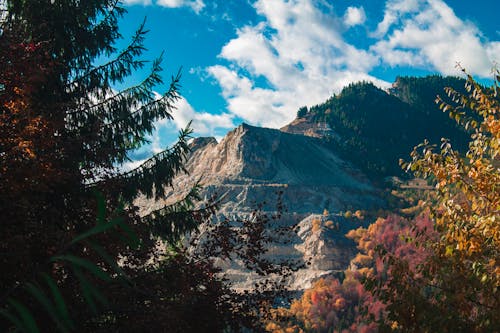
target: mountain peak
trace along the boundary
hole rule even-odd
[[[202,148],[208,145],[213,145],[218,143],[216,139],[213,137],[197,137],[193,139],[192,139],[190,143],[189,144],[191,151],[194,151]]]
[[[342,157],[360,168],[373,179],[380,180],[388,176],[404,176],[404,172],[399,166],[399,160],[408,158],[412,148],[427,139],[431,142],[438,143],[443,136],[451,139],[456,147],[466,150],[468,135],[456,125],[455,121],[439,110],[435,103],[436,96],[444,93],[444,87],[452,87],[460,92],[465,80],[454,77],[443,77],[436,75],[423,77],[398,77],[392,87],[385,91],[368,82],[359,82],[348,85],[338,94],[331,97],[322,104],[306,108],[299,109],[297,118],[288,125],[280,129],[285,132],[327,138],[327,145]]]
[[[179,176],[175,183],[182,188],[190,188],[191,183],[200,180],[208,191],[215,189],[232,193],[224,211],[240,210],[251,207],[252,203],[266,201],[276,196],[275,192],[281,189],[284,194],[284,204],[295,212],[310,213],[321,212],[325,207],[334,211],[344,210],[351,206],[366,208],[382,204],[375,193],[376,189],[360,171],[340,158],[331,150],[326,148],[321,140],[311,137],[287,133],[274,129],[256,127],[246,124],[241,124],[217,143],[214,138],[199,138],[191,143],[193,148],[186,164],[187,174]]]

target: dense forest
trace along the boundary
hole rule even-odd
[[[0,330],[7,332],[264,332],[500,332],[500,187],[500,133],[499,70],[494,71],[494,85],[490,88],[481,87],[464,69],[464,78],[399,78],[389,94],[367,82],[352,84],[323,104],[299,111],[299,116],[327,122],[342,140],[332,136],[328,144],[375,177],[406,173],[428,181],[433,187],[407,218],[387,213],[368,226],[351,231],[347,236],[358,244],[359,252],[343,275],[319,280],[300,297],[286,304],[286,288],[280,284],[260,283],[253,292],[239,292],[230,288],[214,258],[236,259],[261,276],[287,276],[297,268],[293,263],[264,260],[269,236],[265,229],[281,216],[268,216],[257,208],[247,219],[209,224],[218,207],[217,197],[201,202],[196,184],[182,200],[141,215],[135,201],[139,195],[160,200],[176,175],[183,172],[192,129],[181,130],[176,143],[127,173],[120,166],[130,159],[130,153],[145,144],[158,119],[172,119],[182,74],[174,74],[168,87],[159,98],[152,90],[162,84],[162,55],[150,62],[142,59],[147,29],[142,23],[124,49],[114,47],[121,38],[117,22],[126,12],[117,0],[59,1],[36,0],[0,1],[0,211],[2,218],[0,238]],[[115,87],[129,81],[135,72],[149,65],[150,73],[140,82],[118,91]],[[210,226],[201,237],[198,227],[205,223]],[[197,251],[189,251],[187,245],[200,244]],[[430,128],[439,136],[426,136]]]
[[[438,142],[443,137],[452,139],[456,147],[462,151],[466,149],[468,136],[465,130],[457,125],[456,121],[440,110],[435,102],[436,96],[444,94],[444,87],[450,87],[463,93],[465,81],[459,78],[435,76],[421,77],[399,77],[388,92],[381,89],[368,82],[353,83],[343,89],[338,95],[334,95],[322,104],[308,108],[301,108],[298,112],[298,117],[307,117],[313,122],[326,122],[336,135],[329,137],[329,145],[346,159],[361,167],[368,175],[375,179],[387,176],[405,176],[398,163],[400,158],[408,156],[414,145],[427,139],[431,142]]]

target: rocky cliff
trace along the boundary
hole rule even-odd
[[[433,104],[435,97],[446,86],[457,88],[464,85],[460,79],[432,76],[423,78],[402,77],[386,92],[367,82],[353,83],[323,103],[309,108],[305,107],[300,109],[295,120],[280,130],[255,127],[243,124],[230,132],[219,143],[213,138],[196,138],[191,144],[192,152],[185,166],[189,173],[177,177],[166,198],[160,202],[141,201],[144,213],[182,198],[187,190],[198,180],[204,187],[202,194],[208,198],[215,194],[224,198],[217,219],[232,219],[247,215],[260,203],[265,212],[274,213],[278,197],[277,192],[281,192],[281,202],[286,209],[279,224],[286,225],[298,224],[298,232],[287,245],[271,244],[269,249],[273,257],[311,261],[311,265],[295,274],[289,284],[295,289],[306,288],[315,278],[344,268],[355,251],[354,244],[343,237],[348,230],[359,226],[343,218],[339,212],[349,210],[381,208],[385,205],[378,190],[371,180],[383,185],[385,177],[403,174],[398,162],[400,158],[408,158],[411,148],[427,138],[436,143],[442,135],[460,143],[466,134],[459,131],[454,121]],[[258,277],[251,275],[235,263],[220,263],[238,288],[249,288]],[[324,209],[332,213],[323,215]]]
[[[249,213],[260,203],[265,212],[274,213],[278,198],[277,192],[281,192],[281,201],[285,210],[279,223],[283,225],[299,224],[298,233],[287,245],[271,244],[269,248],[271,256],[312,262],[306,268],[296,273],[289,282],[291,287],[297,289],[306,288],[317,277],[345,268],[355,251],[354,244],[343,237],[349,229],[359,226],[348,222],[334,213],[351,209],[370,209],[384,206],[378,191],[360,171],[326,148],[320,138],[243,124],[227,134],[219,143],[213,138],[195,138],[191,144],[192,151],[186,163],[187,174],[179,175],[174,182],[175,187],[169,191],[164,201],[160,202],[141,201],[144,213],[153,209],[180,199],[195,182],[200,181],[203,186],[202,195],[207,198],[215,194],[223,199],[218,218],[236,218]],[[237,288],[249,289],[259,277],[249,274],[237,263],[220,263]],[[326,208],[333,215],[321,215]],[[324,225],[327,219],[332,220],[329,227]],[[313,232],[313,220],[317,224]]]
[[[376,189],[361,172],[341,159],[323,145],[322,141],[316,138],[243,124],[227,134],[219,143],[213,138],[195,138],[191,144],[192,151],[186,163],[187,174],[179,175],[174,182],[176,188],[170,189],[165,202],[172,202],[183,196],[183,192],[199,180],[204,187],[203,193],[208,196],[216,192],[221,196],[226,196],[221,209],[223,213],[249,212],[256,203],[266,202],[265,209],[273,210],[276,191],[283,191],[283,202],[290,213],[301,214],[321,213],[325,209],[332,211],[371,208],[382,204]],[[145,205],[145,209],[152,208]]]

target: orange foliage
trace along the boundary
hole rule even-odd
[[[275,318],[265,328],[270,332],[276,333],[291,332],[358,332],[362,331],[367,332],[375,332],[375,325],[364,322],[361,318],[362,307],[370,302],[370,295],[366,293],[360,282],[355,278],[353,274],[349,273],[347,277],[341,284],[338,279],[330,278],[323,278],[314,283],[312,288],[305,291],[302,297],[291,304],[290,309],[279,308],[274,312]]]
[[[321,230],[322,222],[321,218],[314,217],[311,222],[312,226],[312,232],[315,233]]]

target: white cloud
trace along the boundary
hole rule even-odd
[[[144,159],[140,160],[136,160],[128,162],[123,163],[119,168],[120,172],[127,172],[137,168],[147,160],[148,159]]]
[[[197,112],[189,103],[186,99],[182,98],[175,103],[176,109],[172,111],[173,120],[163,119],[156,122],[155,127],[156,129],[149,139],[151,142],[151,149],[154,154],[162,151],[173,142],[166,142],[165,132],[171,134],[178,130],[185,128],[191,120],[191,127],[194,131],[194,136],[211,136],[218,137],[217,133],[217,129],[229,129],[234,127],[233,116],[227,113],[217,114],[211,114],[207,112]]]
[[[345,13],[344,18],[344,24],[350,27],[352,26],[359,25],[364,23],[366,19],[366,15],[363,7],[354,7],[350,6],[352,7],[348,7]]]
[[[385,7],[384,18],[378,25],[376,31],[371,35],[374,37],[381,37],[386,34],[389,29],[394,23],[398,22],[400,18],[406,14],[411,13],[418,12],[420,5],[421,0],[387,0]]]
[[[374,35],[382,38],[372,46],[370,50],[379,56],[383,62],[393,66],[416,66],[437,71],[443,74],[452,75],[457,75],[456,63],[460,63],[472,74],[485,77],[490,75],[492,64],[499,59],[499,43],[485,41],[480,31],[472,23],[459,19],[450,7],[441,0],[391,0],[387,2],[383,21],[379,23]]]
[[[342,26],[341,20],[331,12],[324,13],[310,0],[287,1],[283,0],[260,0],[254,3],[254,9],[265,19],[261,23],[240,28],[237,32],[237,37],[231,40],[222,48],[219,57],[229,62],[229,66],[217,65],[209,67],[207,71],[216,79],[222,89],[222,94],[227,103],[227,109],[232,113],[252,124],[274,127],[282,126],[293,119],[297,110],[300,106],[320,103],[347,84],[353,81],[368,80],[383,86],[388,84],[367,74],[378,62],[377,57],[344,41],[340,33]],[[268,84],[256,84],[263,81]]]
[[[343,35],[347,27],[363,24],[366,20],[365,8],[350,6],[340,17],[335,14],[332,7],[322,0],[257,0],[252,2],[253,8],[260,17],[260,22],[239,27],[234,38],[228,41],[220,50],[218,63],[202,70],[220,85],[223,97],[227,104],[227,113],[216,115],[205,112],[196,112],[187,101],[181,100],[172,126],[183,127],[190,118],[194,120],[193,126],[201,136],[219,134],[215,129],[231,127],[237,117],[251,124],[272,127],[280,127],[293,119],[298,108],[304,105],[310,106],[322,102],[349,83],[362,80],[371,81],[382,87],[388,87],[387,83],[368,74],[379,65],[387,67],[410,66],[446,74],[459,74],[454,65],[459,61],[471,74],[490,77],[490,69],[494,61],[499,61],[500,41],[487,41],[476,26],[470,22],[461,20],[443,0],[386,0],[384,15],[373,32],[367,34],[376,40],[363,49],[347,42]],[[153,0],[154,4],[173,8],[188,7],[198,13],[205,7],[203,0]],[[128,2],[147,4],[152,0],[128,0]],[[197,73],[206,80],[199,68],[192,68],[189,73]]]
[[[156,3],[157,5],[170,8],[174,8],[187,7],[191,8],[194,12],[199,13],[205,6],[203,0],[157,0]]]
[[[152,0],[123,0],[122,2],[126,5],[142,5],[147,6],[152,4]]]
[[[197,14],[201,12],[205,6],[204,0],[156,0],[154,4],[163,7],[172,8],[176,8],[187,7],[192,9]],[[123,0],[124,5],[145,5],[143,6],[153,5],[153,0]]]
[[[225,128],[232,128],[234,125],[233,120],[233,116],[227,113],[217,114],[213,114],[206,112],[196,112],[186,99],[182,98],[176,103],[176,109],[173,114],[174,118],[173,121],[177,128],[184,128],[190,120],[192,122],[191,126],[197,135],[208,136],[206,135],[214,136],[216,129]]]

